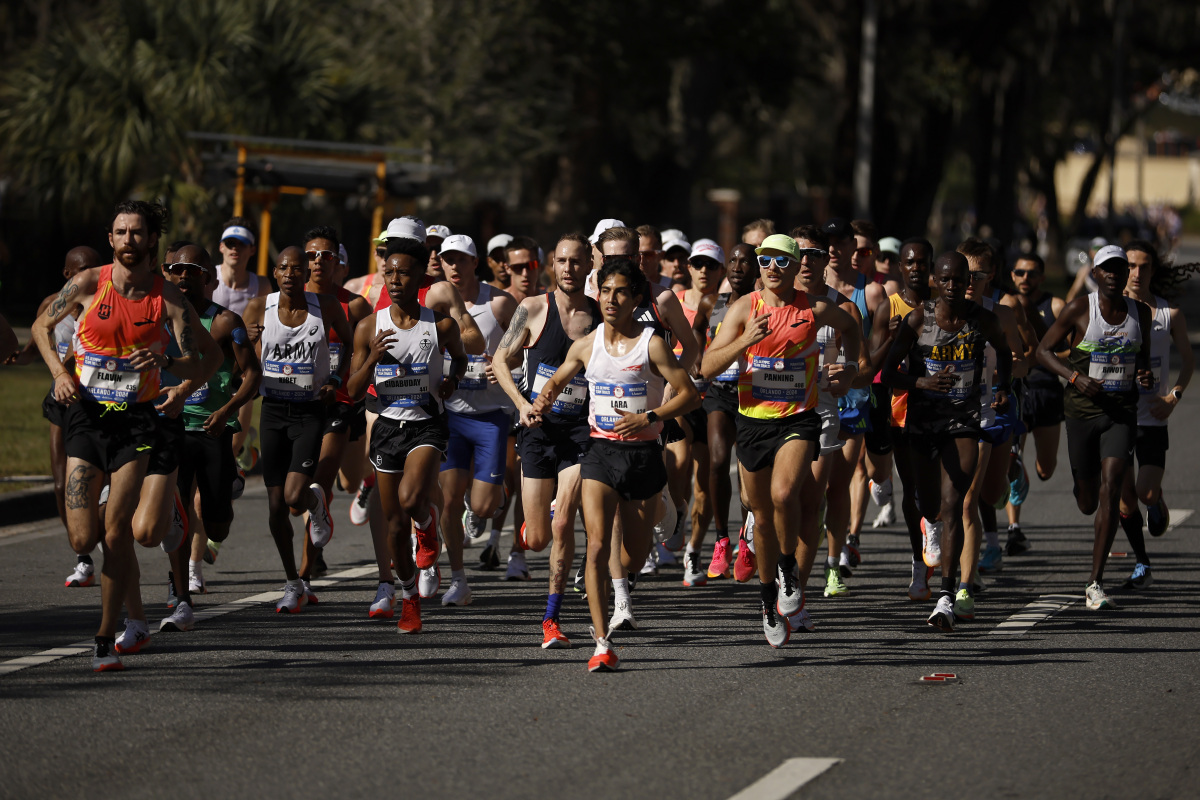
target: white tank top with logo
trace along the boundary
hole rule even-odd
[[[1167,426],[1167,420],[1156,419],[1150,412],[1150,397],[1164,394],[1164,387],[1169,375],[1169,356],[1172,342],[1170,328],[1170,303],[1163,298],[1153,295],[1153,303],[1150,338],[1150,367],[1154,383],[1151,389],[1142,389],[1139,384],[1138,426]]]
[[[445,402],[446,410],[458,414],[483,414],[498,410],[513,411],[513,404],[499,384],[489,382],[486,373],[488,361],[483,355],[468,355],[468,369],[452,396]],[[500,327],[491,306],[491,301],[500,290],[481,282],[478,297],[474,304],[469,306],[468,311],[481,331],[485,344],[485,353],[489,358],[495,354],[504,332]],[[443,374],[450,374],[451,359],[446,355],[443,365]]]
[[[1123,296],[1126,306],[1126,317],[1119,325],[1112,325],[1105,321],[1100,311],[1098,293],[1088,294],[1089,310],[1089,321],[1083,340],[1077,348],[1089,353],[1088,375],[1100,382],[1104,391],[1113,392],[1128,392],[1134,387],[1136,374],[1136,357],[1142,345],[1142,333],[1140,329],[1136,301]]]
[[[416,421],[429,419],[442,415],[443,405],[436,392],[442,381],[443,369],[443,358],[438,347],[438,337],[433,310],[420,306],[420,318],[412,328],[405,330],[399,329],[391,319],[391,305],[375,314],[375,334],[387,331],[395,334],[394,341],[374,368],[374,385],[379,401],[380,416],[399,421]]]
[[[296,327],[288,327],[279,320],[278,309],[280,294],[276,292],[267,296],[264,313],[264,329],[261,336],[261,357],[263,373],[260,392],[264,397],[293,402],[306,402],[315,400],[320,389],[327,381],[330,373],[330,352],[318,295],[305,291],[308,314],[303,322]]]
[[[596,329],[586,375],[589,393],[589,423],[592,437],[618,441],[655,441],[663,427],[661,421],[650,425],[632,437],[623,437],[612,430],[623,412],[632,414],[643,413],[657,408],[662,404],[665,380],[651,371],[648,349],[653,329],[645,325],[635,345],[625,355],[615,356],[609,354],[604,343],[606,325],[602,321]]]
[[[212,301],[231,310],[241,317],[249,300],[259,295],[259,276],[251,271],[248,275],[248,283],[245,289],[232,288],[218,278],[218,286],[213,290]]]

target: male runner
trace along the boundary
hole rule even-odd
[[[511,284],[511,277],[508,272],[505,260],[505,249],[514,237],[509,234],[497,234],[488,240],[486,261],[493,277],[489,282],[493,287],[502,291],[507,291]]]
[[[805,480],[811,480],[811,467],[820,437],[821,419],[816,411],[818,358],[816,335],[821,326],[831,326],[841,335],[848,364],[858,362],[861,329],[855,319],[826,299],[812,301],[794,286],[805,254],[792,237],[774,233],[756,249],[763,289],[741,298],[731,306],[703,360],[701,375],[711,381],[736,362],[739,366],[737,436],[739,470],[744,496],[755,517],[755,537],[764,633],[771,647],[781,647],[790,639],[790,617],[799,615],[804,605],[803,586],[798,583],[796,556],[801,518],[800,493]],[[852,367],[830,379],[833,391],[854,371]],[[802,510],[815,515],[816,508]]]
[[[582,370],[589,385],[589,423],[592,441],[581,466],[583,501],[588,551],[586,576],[587,594],[596,649],[588,664],[589,672],[616,670],[620,662],[608,639],[616,628],[607,617],[608,577],[619,597],[627,573],[643,563],[650,548],[656,501],[666,481],[662,450],[658,437],[664,419],[671,419],[700,404],[700,396],[664,341],[651,328],[636,321],[635,312],[651,289],[636,263],[626,258],[608,258],[599,275],[601,325],[572,345],[564,361],[544,385],[529,411],[536,416],[550,411],[561,392]],[[616,517],[622,518],[623,540],[619,572],[612,576],[608,570]],[[676,394],[664,403],[664,382],[672,386]]]
[[[679,288],[686,288],[686,284],[683,279],[687,272],[686,264],[692,247],[682,232],[676,229],[671,229],[663,232],[660,236],[662,243],[662,251],[659,257],[660,274],[667,283],[667,289],[674,290],[677,276],[684,285]]]
[[[519,236],[512,239],[504,248],[504,266],[509,279],[508,293],[517,303],[540,292],[539,278],[541,266],[538,259],[539,247],[536,241],[527,236]]]
[[[986,343],[996,351],[998,382],[992,407],[1002,412],[1009,402],[1008,389],[1011,379],[1012,353],[995,314],[966,299],[969,269],[966,257],[955,251],[938,256],[933,272],[933,286],[939,296],[914,308],[901,323],[888,355],[883,380],[894,389],[907,392],[907,445],[918,484],[917,497],[925,519],[941,518],[940,566],[942,571],[941,592],[928,624],[948,632],[954,629],[955,582],[963,548],[963,499],[971,484],[979,458],[982,382]],[[957,593],[968,593],[969,573],[964,573]],[[900,368],[907,358],[907,370]]]
[[[127,200],[117,205],[109,225],[109,241],[114,251],[114,264],[82,271],[70,279],[32,328],[39,349],[55,380],[54,397],[68,407],[64,420],[67,461],[66,509],[68,534],[76,553],[90,553],[100,539],[99,495],[106,478],[111,483],[103,539],[105,559],[101,572],[102,618],[96,637],[92,667],[96,672],[123,668],[114,647],[118,613],[129,595],[138,595],[138,565],[133,550],[133,517],[159,427],[153,401],[159,397],[159,370],[164,367],[202,384],[219,365],[219,352],[179,291],[154,271],[153,258],[167,213],[160,205]],[[78,304],[84,307],[78,323],[73,376],[63,365],[53,339],[53,329]],[[162,352],[167,324],[175,331],[183,355],[174,360]],[[145,620],[144,610],[130,607],[130,618]]]
[[[656,288],[671,289],[671,282],[670,277],[662,273],[663,240],[659,231],[651,225],[641,225],[636,229],[639,239],[639,246],[637,256],[638,263],[651,286]]]
[[[298,613],[303,606],[317,601],[308,582],[309,573],[302,574],[296,566],[290,515],[297,516],[309,510],[308,537],[317,548],[325,547],[334,533],[326,491],[314,479],[321,453],[326,419],[336,400],[337,389],[343,385],[352,355],[352,333],[337,297],[304,291],[310,272],[308,252],[292,245],[281,252],[273,274],[280,290],[264,298],[254,298],[247,304],[243,319],[256,346],[263,370],[260,392],[264,398],[260,422],[263,451],[263,474],[269,502],[269,526],[287,578],[283,597],[276,605],[276,613]],[[345,346],[338,372],[331,372],[329,345],[332,331]]]
[[[427,275],[439,281],[445,279],[440,256],[440,250],[443,243],[452,233],[448,226],[435,224],[427,227],[425,243],[430,252]]]
[[[1099,290],[1068,302],[1037,348],[1037,362],[1068,382],[1065,399],[1066,428],[1076,503],[1083,514],[1094,514],[1094,541],[1091,576],[1085,591],[1087,609],[1098,610],[1115,608],[1102,586],[1104,568],[1118,524],[1120,494],[1135,446],[1139,389],[1153,388],[1149,342],[1152,314],[1145,304],[1123,295],[1130,269],[1126,254],[1120,246],[1108,245],[1097,251],[1091,274]],[[1065,361],[1053,353],[1054,344],[1069,336],[1072,350]]]
[[[775,234],[776,230],[774,221],[769,219],[761,218],[753,221],[744,226],[742,233],[741,241],[750,245],[755,248],[761,245],[763,240],[768,236]]]

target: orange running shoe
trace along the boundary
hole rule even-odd
[[[718,538],[715,544],[711,561],[707,569],[707,577],[712,578],[728,578],[730,571],[730,542],[728,536]]]
[[[589,672],[608,671],[616,671],[619,666],[619,659],[609,641],[603,637],[597,637],[593,626],[590,630],[592,636],[596,643],[596,649],[594,655],[589,659],[588,666]]]
[[[401,617],[397,625],[399,632],[403,634],[414,634],[419,633],[422,629],[422,624],[420,614],[420,597],[414,597],[412,598],[403,598],[402,605]]]
[[[429,508],[430,516],[430,522],[427,528],[423,529],[414,522],[413,527],[416,534],[418,545],[415,557],[417,569],[427,569],[435,564],[439,554],[438,511],[434,505],[430,504]]]
[[[562,631],[556,620],[551,619],[549,620],[544,620],[542,625],[544,636],[542,646],[543,649],[569,649],[571,644],[568,638]]]
[[[739,539],[738,549],[733,571],[735,580],[741,583],[747,582],[756,574],[757,570],[756,557],[749,549],[748,542],[744,536]]]

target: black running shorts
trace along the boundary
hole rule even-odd
[[[356,441],[364,436],[366,428],[366,405],[365,400],[351,404],[338,402],[328,409],[324,426],[323,435],[349,432],[348,441]]]
[[[66,456],[80,459],[109,475],[144,453],[150,453],[157,442],[158,417],[152,402],[127,405],[124,410],[92,401],[78,401],[66,407],[64,418],[64,443]]]
[[[1112,458],[1129,459],[1133,457],[1137,426],[1131,422],[1117,421],[1107,416],[1085,419],[1066,418],[1065,423],[1069,458],[1073,474],[1080,477],[1092,478],[1100,475],[1102,460]]]
[[[54,399],[53,386],[44,399],[42,405],[42,409],[43,417],[48,420],[51,424],[61,428],[65,426],[64,425],[67,407]]]
[[[220,436],[214,438],[204,431],[185,431],[183,442],[183,455],[180,461],[177,484],[183,497],[189,498],[194,483],[200,494],[202,521],[207,524],[219,525],[230,522],[233,517],[232,501],[233,483],[237,476],[237,469],[232,447],[233,430],[226,426]]]
[[[545,421],[539,426],[531,428],[522,428],[518,436],[518,453],[521,460],[523,476],[533,479],[556,479],[559,472],[580,463],[592,443],[589,426],[586,419],[568,423]]]
[[[1064,421],[1064,388],[1055,377],[1052,381],[1041,379],[1034,381],[1026,380],[1020,403],[1021,417],[1027,430],[1031,431],[1037,428],[1057,426]]]
[[[663,447],[657,442],[617,442],[594,438],[581,463],[581,479],[600,482],[614,489],[623,500],[644,500],[657,496],[666,485],[667,476],[663,458]]]
[[[448,446],[449,430],[447,418],[444,414],[436,418],[414,421],[398,421],[381,415],[376,419],[372,429],[370,448],[371,463],[377,471],[387,473],[403,473],[408,455],[420,447],[432,447],[444,458]]]
[[[1166,453],[1169,448],[1168,429],[1166,425],[1138,425],[1136,434],[1135,451],[1138,465],[1165,468]]]
[[[891,389],[880,383],[874,383],[872,387],[871,406],[869,410],[869,426],[864,438],[865,447],[871,453],[877,455],[886,455],[891,453],[893,449],[890,420],[891,414]]]
[[[157,415],[157,433],[146,475],[169,475],[177,470],[182,453],[185,433],[185,421],[182,416],[174,418]]]
[[[320,401],[292,402],[269,398],[263,399],[260,423],[261,455],[265,486],[284,486],[288,473],[300,473],[310,477],[314,474],[319,459],[325,423],[326,407]]]
[[[701,408],[706,415],[718,412],[726,413],[732,419],[736,419],[738,415],[738,400],[736,383],[712,381],[706,393]]]
[[[815,443],[819,442],[822,424],[820,415],[815,409],[779,419],[761,420],[739,414],[736,420],[736,450],[739,463],[749,472],[759,471],[772,464],[779,449],[787,442],[798,439]],[[820,448],[813,448],[814,457]]]

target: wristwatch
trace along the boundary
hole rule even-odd
[[[1183,391],[1177,388],[1172,390],[1171,394],[1177,401],[1181,401],[1183,397]]]
[[[649,424],[653,424],[659,421],[659,415],[654,411],[652,410],[645,413]]]

